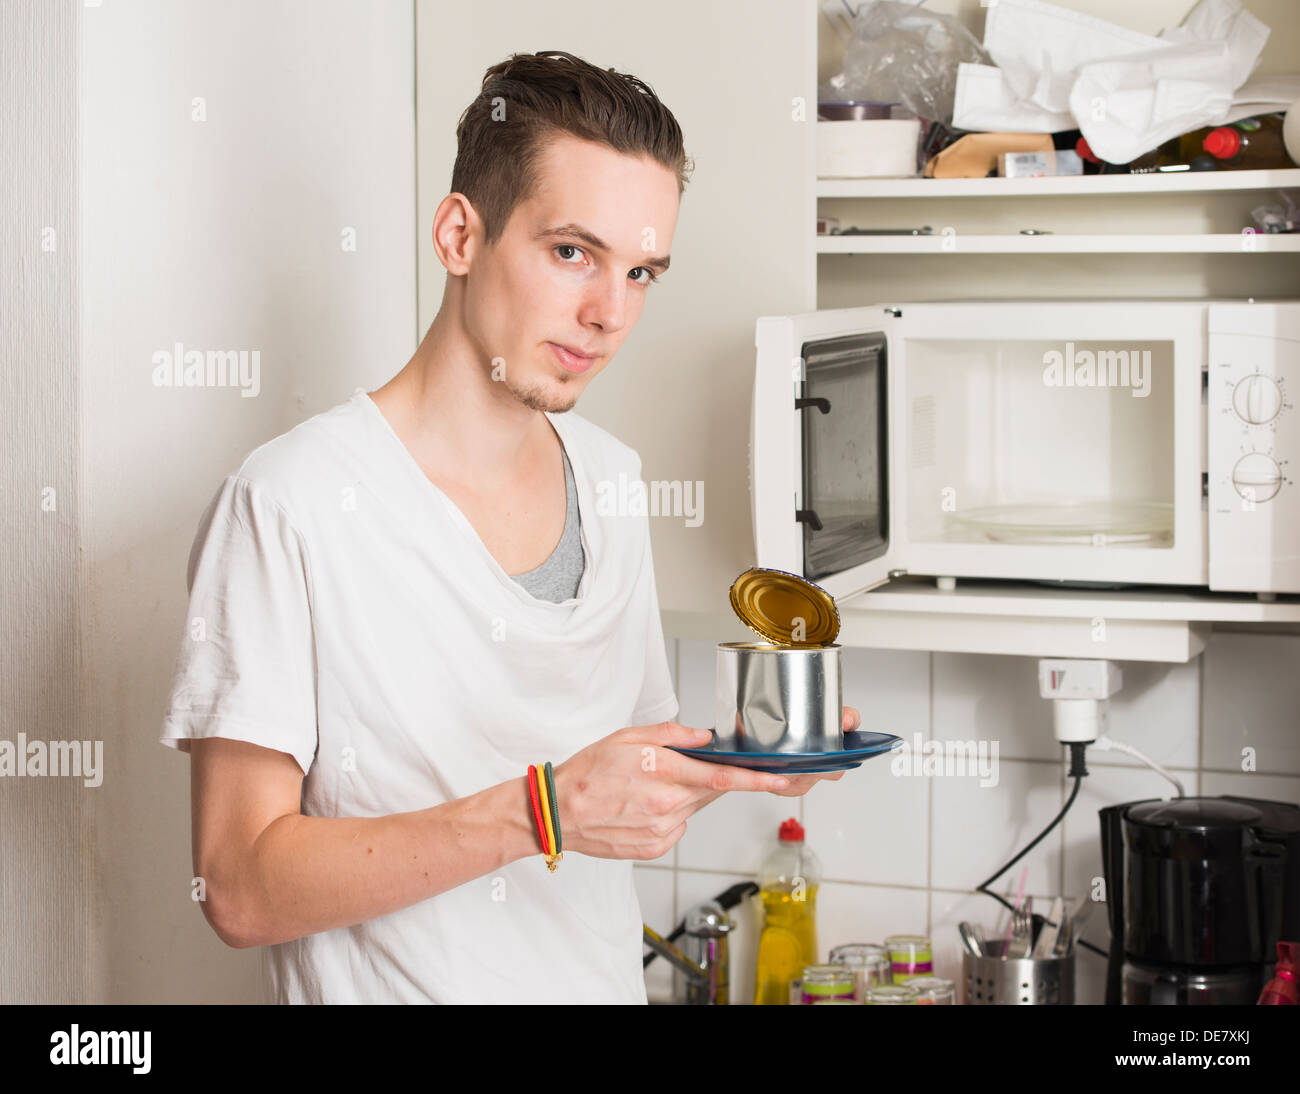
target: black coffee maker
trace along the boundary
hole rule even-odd
[[[1277,940],[1300,940],[1300,805],[1228,796],[1145,800],[1100,809],[1102,854],[1111,934],[1106,1000],[1107,1004],[1255,1004],[1275,965]]]

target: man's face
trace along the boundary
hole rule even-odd
[[[609,363],[640,317],[653,277],[663,272],[679,210],[678,185],[674,173],[651,159],[634,158],[567,135],[551,140],[539,161],[538,185],[533,195],[517,205],[496,245],[478,251],[466,282],[465,318],[468,330],[495,376],[512,397],[534,410],[561,412],[571,409],[591,379]],[[576,360],[559,351],[561,347],[592,358]]]

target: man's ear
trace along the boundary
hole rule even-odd
[[[467,273],[477,250],[482,244],[485,237],[483,222],[466,196],[458,192],[445,196],[435,213],[432,229],[433,244],[437,257],[449,274],[461,276]]]

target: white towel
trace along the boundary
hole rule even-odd
[[[1269,28],[1243,9],[1241,0],[1201,0],[1180,26],[1153,37],[1038,0],[992,0],[986,20],[984,46],[998,67],[962,64],[957,77],[954,126],[974,131],[1053,132],[1079,127],[1099,158],[1124,164],[1179,134],[1256,113],[1286,108],[1296,84],[1284,78],[1262,88],[1245,85],[1269,36]]]

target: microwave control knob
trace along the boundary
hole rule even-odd
[[[1282,393],[1276,381],[1270,377],[1258,373],[1249,376],[1238,382],[1233,391],[1233,407],[1238,416],[1247,423],[1256,424],[1264,424],[1276,417],[1282,407]]]
[[[1280,468],[1271,457],[1263,453],[1254,452],[1242,457],[1233,468],[1232,477],[1233,486],[1242,497],[1253,502],[1264,502],[1272,499],[1279,491],[1282,478]]]

